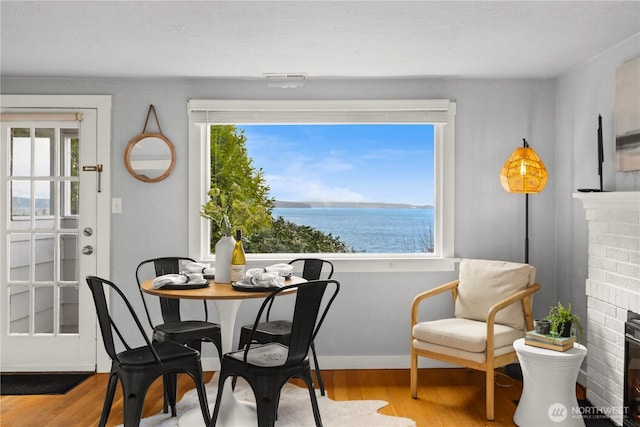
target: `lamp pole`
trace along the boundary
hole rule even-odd
[[[524,260],[527,265],[529,262],[529,194],[525,192],[525,260]]]
[[[524,260],[527,265],[529,262],[529,193],[525,193],[525,249]],[[523,138],[523,147],[526,148],[528,147],[528,143],[527,143],[525,138]]]

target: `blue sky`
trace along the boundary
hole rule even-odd
[[[433,180],[434,134],[432,125],[239,125],[247,137],[246,147],[256,169],[262,168],[271,191],[271,196],[284,201],[336,201],[406,203],[420,205],[433,203]]]

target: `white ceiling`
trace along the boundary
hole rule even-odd
[[[640,1],[273,1],[1,1],[0,73],[5,76],[198,77],[262,78],[264,73],[306,73],[308,78],[359,77],[419,77],[428,76],[514,78],[544,78],[555,77],[640,32]]]

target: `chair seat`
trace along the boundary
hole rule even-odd
[[[157,361],[154,357],[149,347],[145,346],[121,352],[117,355],[118,359],[122,365],[137,365],[141,366],[148,365],[156,365]],[[165,361],[182,358],[191,355],[198,355],[197,351],[182,345],[170,342],[156,342],[151,344],[161,359]]]
[[[274,368],[283,366],[287,360],[289,349],[288,347],[278,343],[268,343],[270,344],[259,345],[251,347],[247,354],[247,363],[254,366],[258,366],[262,368]],[[223,356],[226,358],[231,358],[244,363],[244,350],[240,350],[234,352],[228,353]]]
[[[220,335],[220,326],[214,323],[196,320],[188,320],[190,321],[171,322],[158,325],[154,328],[154,338],[158,341],[171,341],[185,344],[196,340],[200,340],[204,337],[208,337],[213,338]]]
[[[284,320],[273,320],[259,323],[254,333],[254,337],[258,342],[262,342],[262,336],[267,341],[276,341],[286,345],[290,339],[291,327],[291,322]],[[244,325],[243,329],[251,331],[254,325]]]
[[[416,340],[441,346],[473,353],[482,353],[486,351],[486,342],[487,324],[484,322],[460,318],[450,318],[418,323],[412,329],[413,336]],[[494,324],[494,348],[496,349],[507,346],[511,346],[513,341],[524,336],[524,332],[505,325]]]

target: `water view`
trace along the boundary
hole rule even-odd
[[[307,225],[338,238],[358,252],[375,253],[420,253],[427,252],[429,246],[433,241],[432,229],[434,220],[432,209],[388,208],[273,208],[273,218],[280,216],[289,221],[299,225]]]

